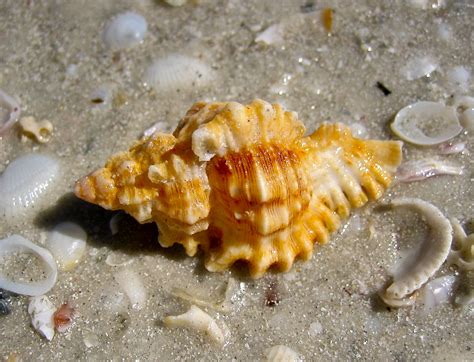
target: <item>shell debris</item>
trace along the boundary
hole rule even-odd
[[[132,308],[139,310],[143,308],[146,304],[147,298],[147,291],[138,273],[133,270],[126,268],[114,273],[114,278],[121,288],[127,295],[132,305]]]
[[[474,233],[472,234],[466,235],[466,233],[457,219],[452,218],[451,222],[453,229],[454,234],[452,247],[448,257],[448,263],[456,265],[463,270],[470,271],[474,270]]]
[[[226,338],[225,332],[219,327],[214,319],[195,305],[191,305],[190,309],[184,314],[176,316],[168,316],[164,318],[164,325],[171,328],[182,327],[193,329],[206,334],[210,339],[212,341],[222,346],[225,344]]]
[[[19,217],[24,217],[34,206],[38,210],[46,192],[54,183],[58,175],[60,167],[58,161],[48,156],[35,153],[31,153],[19,157],[9,164],[0,177],[0,208],[0,219],[11,221]]]
[[[4,91],[0,90],[0,137],[4,135],[7,131],[9,129],[15,124],[19,118],[21,109],[19,104],[17,100],[13,97],[5,93]]]
[[[423,158],[425,159],[413,160],[404,163],[398,168],[396,177],[399,182],[410,182],[422,180],[439,175],[463,175],[463,168],[460,166],[448,161],[435,159],[436,158]]]
[[[103,40],[106,46],[114,50],[124,49],[133,47],[143,42],[148,26],[144,17],[139,14],[132,12],[125,12],[114,17],[104,29]]]
[[[329,239],[329,234],[338,229],[342,221],[348,217],[352,208],[361,207],[369,201],[378,199],[389,186],[401,159],[402,142],[394,141],[362,140],[353,137],[348,127],[341,124],[324,124],[310,136],[304,137],[305,128],[295,112],[287,111],[280,105],[255,99],[249,106],[234,102],[196,103],[179,123],[173,134],[155,133],[137,143],[128,151],[112,157],[104,167],[76,182],[75,192],[78,197],[111,210],[123,209],[141,223],[155,221],[160,229],[159,242],[165,248],[177,243],[182,244],[189,256],[194,256],[200,247],[206,256],[205,266],[210,271],[222,271],[229,268],[238,260],[248,261],[252,277],[261,277],[272,265],[288,272],[297,256],[305,260],[311,258],[315,242],[325,244]]]
[[[37,330],[39,334],[51,342],[55,334],[54,323],[53,317],[56,309],[48,297],[43,295],[44,296],[40,296],[32,297],[29,304],[28,309],[28,313],[30,314],[32,326]]]
[[[47,143],[50,139],[51,134],[54,128],[51,122],[47,120],[43,120],[38,122],[34,117],[30,116],[21,118],[19,122],[21,138],[22,143],[29,138],[34,140],[40,143]]]
[[[289,347],[282,345],[276,345],[266,350],[266,357],[268,362],[297,362],[302,360],[298,353]]]
[[[85,231],[79,225],[72,222],[64,222],[55,226],[49,233],[45,244],[52,253],[62,269],[68,271],[75,268],[81,260],[85,252],[87,235]]]
[[[433,276],[447,258],[450,250],[452,239],[452,228],[450,222],[441,212],[437,207],[423,200],[415,198],[399,198],[391,201],[390,205],[393,207],[409,207],[420,213],[430,229],[429,235],[418,247],[414,254],[416,257],[408,263],[394,276],[393,281],[381,296],[384,302],[389,306],[398,307],[412,304],[413,298],[409,295],[417,290]]]
[[[424,101],[420,101],[405,107],[397,113],[393,121],[390,126],[393,133],[403,140],[416,145],[425,146],[429,146],[439,144],[449,140],[458,135],[462,130],[454,107],[447,106],[441,103]]]
[[[0,271],[0,288],[17,294],[33,296],[39,296],[45,294],[55,285],[57,278],[57,266],[52,255],[48,250],[38,246],[30,241],[19,235],[12,235],[8,237],[0,240],[0,259],[12,254],[21,253],[26,253],[35,255],[40,258],[43,265],[45,278],[35,281],[25,282],[15,281],[4,275]]]

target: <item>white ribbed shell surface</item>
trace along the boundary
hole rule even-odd
[[[35,206],[39,200],[57,177],[59,169],[59,163],[54,159],[48,156],[34,153],[31,153],[20,157],[11,162],[0,177],[0,217],[9,220],[24,214]]]

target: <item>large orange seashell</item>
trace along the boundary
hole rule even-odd
[[[323,124],[310,137],[303,137],[306,128],[298,119],[296,113],[287,111],[277,104],[272,105],[261,100],[256,100],[246,106],[235,102],[221,103],[197,103],[189,110],[172,135],[157,133],[136,143],[130,150],[113,156],[104,167],[79,180],[75,188],[76,196],[111,210],[123,209],[142,223],[155,221],[160,229],[159,243],[166,248],[178,242],[183,245],[188,255],[193,256],[200,247],[206,256],[206,268],[211,271],[225,270],[238,260],[248,261],[252,277],[261,277],[272,264],[284,271],[289,271],[296,257],[310,259],[315,242],[326,243],[330,233],[338,229],[342,219],[347,218],[352,208],[360,207],[372,199],[378,199],[390,184],[397,167],[401,161],[402,142],[354,139],[347,127],[341,124]]]

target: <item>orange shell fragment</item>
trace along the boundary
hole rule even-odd
[[[173,134],[156,133],[136,143],[130,150],[111,157],[104,167],[79,180],[74,190],[78,197],[108,209],[126,211],[141,223],[156,222],[160,230],[159,243],[166,248],[176,243],[183,245],[188,255],[193,256],[200,248],[206,256],[205,266],[210,271],[223,271],[239,260],[247,261],[252,277],[261,277],[271,265],[288,272],[296,257],[307,260],[312,256],[315,242],[327,243],[330,233],[338,229],[342,220],[348,217],[352,208],[361,207],[370,200],[378,199],[390,184],[401,159],[402,142],[355,139],[343,124],[323,124],[310,137],[303,137],[305,128],[295,113],[284,110],[282,106],[255,99],[249,106],[236,103],[196,103],[186,114]]]

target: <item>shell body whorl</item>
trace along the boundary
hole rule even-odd
[[[159,243],[166,247],[179,243],[185,247],[187,254],[193,256],[200,247],[206,256],[206,268],[211,271],[225,270],[238,260],[247,261],[252,277],[260,277],[273,264],[283,271],[290,270],[296,256],[306,260],[311,257],[315,242],[324,243],[328,241],[330,232],[337,230],[342,220],[348,216],[352,208],[363,206],[369,199],[378,199],[391,182],[392,177],[401,161],[401,142],[354,139],[348,128],[340,124],[324,124],[309,137],[303,137],[305,129],[295,112],[286,111],[279,105],[256,100],[246,106],[234,102],[224,103],[197,103],[189,110],[172,135],[157,133],[138,142],[129,151],[113,156],[103,168],[78,181],[75,191],[78,197],[110,209],[122,209],[134,216],[139,222],[155,221],[160,229]]]

